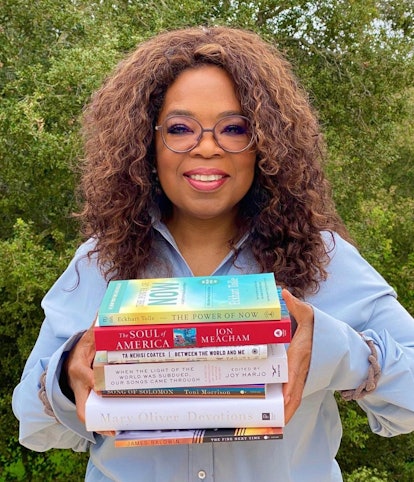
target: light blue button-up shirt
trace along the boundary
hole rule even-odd
[[[33,450],[42,451],[52,448],[71,448],[78,451],[91,450],[85,481],[93,482],[197,482],[340,482],[342,478],[335,457],[341,438],[341,425],[333,391],[355,388],[367,378],[370,350],[358,332],[375,343],[382,372],[377,388],[358,403],[367,413],[370,426],[374,432],[387,437],[414,431],[414,320],[396,299],[394,291],[352,246],[336,235],[335,246],[330,253],[329,276],[316,295],[306,298],[314,306],[315,320],[312,359],[301,406],[285,428],[283,440],[151,447],[115,448],[113,438],[90,433],[77,418],[74,404],[62,394],[58,381],[64,353],[69,350],[93,321],[106,288],[106,283],[95,261],[90,261],[84,256],[91,247],[91,241],[81,246],[69,266],[45,297],[42,304],[46,316],[36,344],[27,362],[22,378],[13,395],[13,410],[20,422],[20,443]],[[178,276],[192,276],[191,272],[166,227],[161,223],[156,223],[156,258],[147,273],[147,277]],[[249,249],[243,246],[244,239],[238,244],[241,248],[235,264],[230,253],[215,270],[214,275],[257,272],[257,265]],[[46,387],[47,395],[59,422],[45,414],[43,405],[37,395],[41,375],[47,367]],[[332,245],[331,235],[325,235],[326,244]]]

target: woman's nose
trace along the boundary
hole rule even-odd
[[[214,137],[214,133],[212,128],[207,128],[202,130],[197,145],[193,148],[191,152],[196,154],[203,155],[203,157],[210,157],[215,154],[223,152],[223,150]]]

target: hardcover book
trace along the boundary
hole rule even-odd
[[[253,321],[255,322],[242,321],[223,323],[208,323],[153,325],[119,326],[103,327],[95,325],[94,330],[95,347],[97,351],[118,351],[141,350],[168,349],[184,347],[209,347],[287,343],[291,342],[291,320],[288,314],[284,312],[282,320]]]
[[[269,383],[277,383],[286,382],[288,374],[286,350],[284,344],[271,344],[267,359],[249,360],[217,360],[186,362],[180,362],[133,364],[108,364],[100,361],[97,353],[93,365],[95,384],[94,389],[97,391],[115,389],[156,388],[169,387],[190,387],[218,385]]]
[[[164,388],[142,389],[105,390],[96,392],[103,397],[131,397],[142,398],[155,397],[186,398],[191,397],[196,398],[200,397],[209,398],[215,398],[219,397],[226,398],[264,398],[266,395],[266,384],[250,384],[246,385],[211,386],[193,387],[174,387]]]
[[[234,346],[212,347],[201,348],[197,347],[190,347],[155,350],[135,350],[113,351],[101,351],[97,352],[97,357],[99,361],[106,363],[137,363],[160,362],[183,361],[231,360],[246,359],[262,359],[268,357],[268,344],[260,345],[248,345]]]
[[[153,446],[166,445],[189,444],[215,443],[222,442],[237,442],[265,440],[274,440],[283,438],[283,427],[252,427],[250,428],[227,428],[205,429],[181,430],[121,431],[116,434],[114,445],[118,447]]]
[[[130,430],[190,429],[224,428],[245,427],[284,427],[284,407],[282,389],[282,384],[276,383],[268,386],[266,398],[256,399],[252,398],[241,401],[235,404],[231,398],[181,398],[177,399],[165,398],[145,398],[137,400],[136,398],[104,398],[91,391],[87,400],[85,409],[86,427],[87,431]]]
[[[238,275],[144,279],[114,280],[109,283],[98,313],[98,326],[149,324],[225,322],[247,320],[276,320],[281,318],[281,310],[277,288],[273,273]]]

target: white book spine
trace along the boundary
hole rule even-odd
[[[137,363],[189,361],[226,360],[259,359],[267,358],[268,354],[268,344],[262,344],[260,345],[249,345],[235,346],[180,348],[169,349],[139,350],[111,351],[104,351],[98,352],[98,360],[107,363]]]
[[[269,345],[269,351],[267,359],[251,360],[220,360],[185,362],[118,364],[99,363],[96,359],[94,364],[95,386],[95,391],[148,388],[193,387],[201,386],[222,385],[277,383],[286,382],[288,374],[286,350],[283,344]]]
[[[176,399],[150,398],[137,400],[133,398],[102,398],[93,391],[89,395],[86,405],[86,430],[91,431],[126,430],[196,429],[203,428],[231,428],[236,426],[251,427],[284,427],[284,408],[281,384],[273,384],[269,387],[266,399],[249,399],[236,404],[230,399]]]

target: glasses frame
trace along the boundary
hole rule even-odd
[[[217,145],[226,152],[231,153],[240,153],[245,151],[251,147],[254,142],[254,138],[252,125],[250,119],[245,116],[237,114],[229,115],[222,118],[217,121],[212,128],[204,128],[200,122],[195,118],[191,116],[185,115],[175,115],[169,116],[164,119],[163,123],[154,127],[155,131],[161,132],[162,140],[166,148],[175,153],[186,153],[191,151],[197,147],[200,143],[205,132],[212,132],[214,141]],[[172,118],[181,118],[190,119],[195,122],[200,126],[201,130],[199,135],[196,140],[196,143],[191,147],[187,149],[180,150],[171,148],[168,144],[165,138],[164,133],[164,127],[167,121]],[[245,120],[250,128],[251,132],[251,138],[247,146],[240,150],[230,150],[222,146],[216,137],[215,130],[218,124],[224,120],[228,118],[233,118],[236,117]]]

